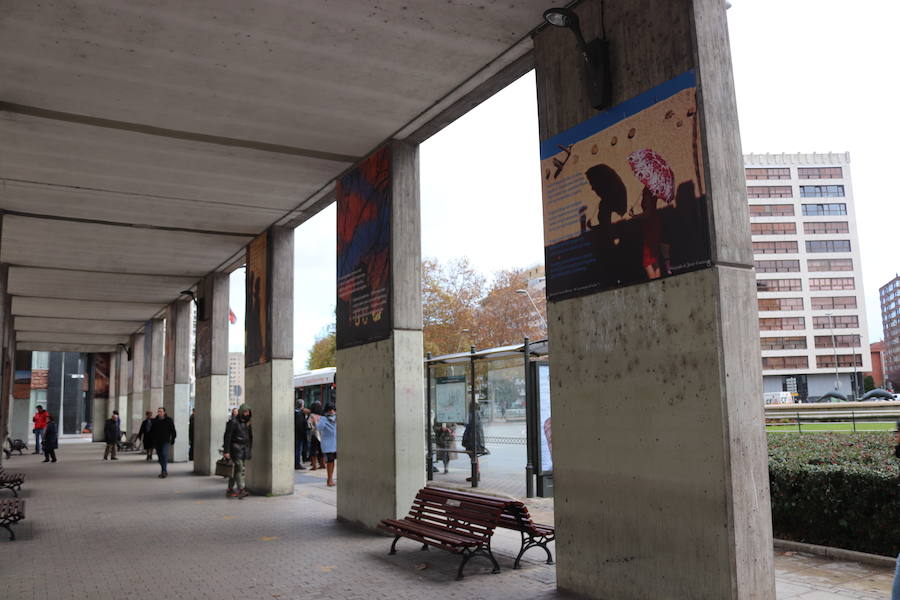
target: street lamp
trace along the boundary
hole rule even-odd
[[[834,324],[833,313],[826,313],[826,316],[829,317],[829,321],[831,333],[833,349],[835,366],[835,391],[839,391],[840,385],[838,370],[838,355],[837,351],[836,338],[834,330]]]
[[[527,289],[519,289],[515,291],[518,294],[523,294],[527,296],[531,302],[533,306],[535,311],[541,320],[546,331],[547,327],[548,329],[546,320],[537,307],[537,306]]]

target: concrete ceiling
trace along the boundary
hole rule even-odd
[[[131,3],[108,0],[48,1],[8,0],[0,20],[0,209],[4,211],[0,236],[0,261],[10,265],[9,287],[19,349],[109,351],[208,272],[233,268],[249,240],[272,224],[296,226],[330,203],[334,178],[391,136],[420,142],[530,68],[530,34],[541,22],[541,11],[556,3],[543,0],[491,2],[417,0],[377,2],[354,0],[310,2],[210,0]]]

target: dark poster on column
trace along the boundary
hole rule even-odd
[[[94,385],[93,389],[95,398],[108,398],[110,390],[110,366],[111,358],[109,353],[96,353],[94,356]]]
[[[389,338],[392,327],[391,296],[391,149],[385,146],[368,157],[338,181],[336,189],[337,203],[337,272],[336,347],[340,349]]]
[[[268,281],[269,233],[265,232],[254,239],[247,247],[246,264],[246,308],[245,365],[248,367],[266,363],[269,359],[270,353],[267,325],[268,293]]]
[[[701,131],[695,73],[690,70],[541,143],[546,279],[547,299],[557,300],[654,280],[709,267],[711,262]]]

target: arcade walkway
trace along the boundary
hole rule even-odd
[[[477,559],[470,562],[464,582],[454,582],[456,559],[442,552],[421,553],[413,542],[401,543],[397,556],[387,556],[388,539],[355,531],[335,523],[334,492],[313,474],[302,475],[294,496],[237,500],[225,499],[222,479],[193,476],[185,463],[172,465],[168,480],[157,479],[157,463],[147,464],[137,454],[122,454],[117,462],[101,461],[103,445],[72,441],[61,445],[58,464],[42,464],[39,456],[13,456],[4,466],[29,474],[22,496],[27,499],[28,519],[17,526],[18,541],[9,543],[0,531],[0,595],[14,600],[74,599],[118,600],[176,598],[224,600],[316,598],[324,600],[432,598],[451,599],[556,599],[554,569],[534,560],[521,571],[512,571],[510,554],[517,541],[511,532],[498,532],[496,543],[503,572],[495,576]],[[886,598],[891,574],[852,564],[781,555],[776,558],[779,598],[803,599]]]

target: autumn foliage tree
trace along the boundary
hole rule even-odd
[[[309,370],[336,366],[336,341],[335,324],[333,323],[324,328],[322,332],[318,335],[312,347],[310,348],[306,366]]]

